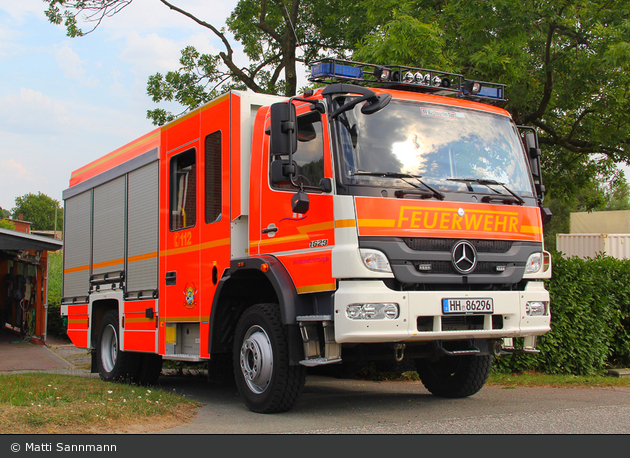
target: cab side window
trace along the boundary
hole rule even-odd
[[[219,221],[221,219],[222,205],[222,170],[221,166],[222,144],[222,135],[220,130],[207,136],[205,140],[205,221],[207,224]]]
[[[170,191],[170,230],[174,231],[195,226],[196,222],[197,186],[197,174],[196,151],[192,149],[171,158],[170,169],[171,180]]]
[[[319,186],[321,179],[325,177],[324,172],[324,151],[323,132],[321,116],[320,112],[311,112],[298,117],[298,146],[296,151],[293,155],[293,159],[297,172],[293,178],[296,183],[313,186]],[[279,182],[276,179],[272,186],[275,189],[296,190],[290,183],[287,176],[286,181]],[[277,161],[282,161],[288,165],[288,156],[282,155],[272,157],[272,162]]]

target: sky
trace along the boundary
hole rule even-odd
[[[66,28],[49,23],[44,14],[46,4],[41,0],[0,0],[0,208],[11,210],[15,205],[15,198],[30,193],[43,193],[63,204],[62,197],[73,171],[156,128],[146,116],[146,111],[159,106],[174,112],[181,112],[177,105],[155,104],[146,93],[146,82],[150,75],[177,69],[181,49],[188,45],[195,45],[200,52],[215,53],[223,49],[221,43],[212,33],[155,0],[136,0],[114,17],[106,19],[94,32],[79,38],[66,37]],[[236,4],[236,0],[177,0],[175,4],[220,28]],[[232,40],[243,66],[247,62],[238,45]],[[91,26],[84,25],[82,30],[87,31]]]

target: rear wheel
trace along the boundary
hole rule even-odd
[[[237,387],[242,400],[250,410],[260,413],[274,413],[288,411],[298,399],[305,382],[306,367],[302,366],[291,366],[289,362],[287,332],[281,322],[278,304],[258,304],[247,309],[237,324],[234,343],[233,360],[234,371]]]
[[[423,384],[433,395],[448,398],[460,398],[470,396],[478,392],[484,385],[491,370],[492,356],[488,355],[481,356],[471,355],[445,356],[435,361],[420,359],[416,360],[416,369]]]
[[[101,379],[108,381],[129,381],[134,380],[137,376],[139,367],[136,363],[136,354],[120,351],[119,331],[119,321],[117,311],[111,310],[105,313],[100,325],[97,339],[96,352],[97,367]]]
[[[163,362],[162,356],[157,354],[136,354],[136,360],[139,367],[137,376],[132,380],[139,385],[154,385],[157,381],[161,373]]]

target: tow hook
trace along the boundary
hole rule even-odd
[[[397,362],[399,362],[403,360],[404,356],[404,350],[406,346],[405,344],[396,344],[394,348],[395,348],[395,358]]]

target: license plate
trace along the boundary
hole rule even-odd
[[[443,311],[444,314],[488,314],[493,313],[493,299],[489,298],[447,298],[442,299]]]

